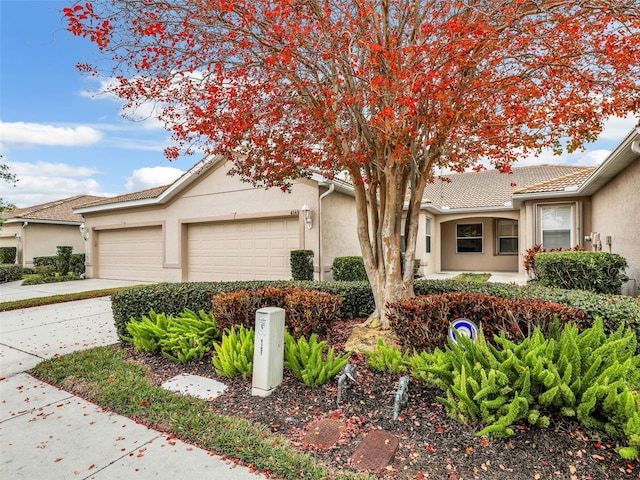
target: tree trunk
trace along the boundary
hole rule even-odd
[[[426,175],[423,181],[409,168],[400,164],[394,164],[384,172],[384,185],[356,183],[355,188],[357,215],[357,227],[365,268],[372,288],[376,309],[364,324],[373,328],[390,329],[390,324],[387,311],[387,303],[408,299],[414,296],[414,282],[413,269],[421,200],[426,183]],[[404,257],[401,251],[401,225],[405,216],[405,250]],[[405,211],[405,194],[409,190],[408,207]]]

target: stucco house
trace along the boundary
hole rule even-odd
[[[438,178],[427,186],[422,205],[422,213],[417,249],[424,273],[447,271],[512,271],[525,276],[523,257],[529,247],[540,243],[546,248],[581,246],[586,249],[606,251],[622,255],[629,263],[626,273],[629,279],[622,292],[636,296],[640,279],[640,251],[638,244],[640,233],[640,126],[632,130],[599,167],[559,166],[543,165],[513,168],[513,174],[500,174],[496,170],[447,175]]]
[[[293,182],[290,194],[276,189],[259,189],[228,175],[230,163],[218,157],[209,156],[202,160],[172,184],[143,191],[102,200],[78,208],[75,212],[84,216],[89,237],[86,252],[86,277],[170,282],[266,279],[290,279],[290,250],[313,249],[316,278],[327,279],[334,257],[341,255],[359,255],[359,245],[355,229],[355,210],[352,186],[339,180],[328,180],[318,175]]]
[[[103,197],[87,195],[80,195],[23,208],[18,208],[3,212],[4,223],[0,228],[0,247],[17,247],[16,262],[24,267],[33,267],[33,257],[57,255],[57,246],[73,246],[73,253],[85,253],[85,244],[82,233],[79,228],[83,224],[84,220],[80,214],[74,213],[74,209],[84,204],[98,200]]]
[[[227,174],[230,166],[219,158],[205,158],[173,184],[91,203],[74,211],[84,216],[89,235],[87,253],[87,277],[156,281],[239,280],[246,279],[290,279],[289,252],[294,249],[313,249],[316,279],[330,279],[330,267],[335,256],[360,255],[355,226],[356,217],[352,186],[339,180],[328,180],[318,175],[294,182],[291,194],[254,188]],[[513,168],[513,174],[502,174],[495,170],[441,175],[428,185],[423,198],[416,251],[424,275],[446,271],[495,271],[516,272],[525,279],[523,260],[526,249],[540,242],[546,248],[580,246],[622,254],[628,261],[627,275],[631,278],[624,293],[636,294],[640,270],[640,253],[635,240],[640,237],[640,197],[637,190],[640,185],[640,128],[635,128],[599,167],[538,165]]]

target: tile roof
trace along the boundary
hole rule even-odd
[[[73,210],[90,202],[102,199],[103,197],[88,195],[80,195],[76,196],[32,206],[23,208],[18,208],[8,211],[3,212],[3,218],[7,219],[24,220],[36,220],[48,222],[76,222],[80,223],[84,221],[82,216],[78,214],[74,214]]]
[[[579,188],[595,170],[595,167],[587,167],[580,171],[575,172],[556,179],[546,181],[535,184],[529,186],[515,191],[516,194],[533,193],[555,192],[571,190]]]
[[[121,195],[107,198],[102,198],[81,206],[84,207],[90,207],[102,205],[108,205],[118,203],[150,199],[160,196],[160,195],[172,185],[165,185],[163,186],[155,187],[144,190]]]
[[[568,176],[576,175],[576,179],[582,179],[578,186],[590,175],[594,168],[587,167],[560,165],[537,165],[522,167],[514,167],[511,174],[500,173],[496,170],[487,170],[479,172],[469,172],[443,175],[436,177],[432,183],[427,184],[423,198],[423,202],[453,209],[493,207],[503,206],[510,202],[514,193],[521,193],[524,189],[549,182],[556,181]],[[561,189],[558,185],[557,190],[564,190],[564,183]]]

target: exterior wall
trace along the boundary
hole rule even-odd
[[[361,256],[362,254],[357,234],[357,221],[354,197],[334,191],[322,200],[322,239],[320,257],[323,269],[321,278],[326,281],[331,279],[331,268],[334,258],[340,256]],[[318,268],[318,258],[313,259]],[[311,232],[306,230],[306,236]],[[325,193],[325,188],[320,194]],[[316,250],[316,257],[319,256]]]
[[[435,271],[518,271],[521,255],[499,255],[495,253],[495,242],[494,221],[499,218],[518,219],[518,211],[495,212],[493,217],[465,215],[450,215],[438,217],[439,235],[436,239],[438,245],[436,249],[441,259],[441,266]],[[483,253],[456,253],[456,225],[460,223],[483,223]]]
[[[584,237],[593,231],[592,222],[592,200],[588,197],[571,197],[573,198],[551,199],[544,199],[533,201],[528,201],[524,203],[520,210],[520,216],[521,220],[519,225],[520,235],[520,240],[519,247],[521,259],[523,260],[526,250],[541,242],[540,233],[538,230],[539,220],[537,211],[539,206],[560,204],[571,204],[575,205],[575,213],[572,233],[574,246],[578,245],[587,249],[591,248],[591,244],[585,242]],[[522,260],[519,266],[520,273],[524,273],[524,268]]]
[[[73,253],[85,253],[85,243],[79,230],[77,225],[68,225],[50,224],[29,222],[27,226],[23,228],[23,222],[3,224],[0,234],[0,246],[17,246],[16,233],[20,236],[20,244],[22,248],[22,265],[25,267],[33,267],[33,258],[41,256],[55,256],[57,253],[57,246],[73,246]],[[18,248],[18,257],[20,254],[20,248]]]
[[[162,277],[157,281],[178,282],[187,280],[186,242],[189,225],[198,223],[280,217],[298,217],[300,227],[300,248],[310,249],[316,253],[314,262],[318,261],[319,234],[318,215],[318,200],[319,192],[317,183],[306,179],[295,182],[290,193],[284,193],[278,189],[263,190],[242,182],[238,178],[227,175],[228,165],[221,163],[204,172],[201,177],[165,205],[159,205],[101,212],[85,213],[85,223],[93,238],[88,239],[91,247],[87,253],[87,278],[100,278],[99,267],[96,263],[98,244],[95,233],[104,230],[159,225],[163,230],[163,260]],[[345,221],[333,226],[325,233],[329,238],[340,236],[345,228],[346,215],[340,211],[345,208],[346,202],[338,200],[342,195],[335,193],[323,200],[323,215],[336,219],[342,216]],[[306,230],[300,211],[304,204],[310,205],[313,224],[311,230]],[[336,252],[329,250],[324,256],[331,259]],[[328,200],[335,195],[333,204]]]
[[[637,189],[640,184],[640,157],[630,166],[611,180],[593,196],[592,219],[593,224],[592,231],[599,233],[603,251],[609,251],[625,257],[628,263],[626,274],[629,278],[635,280],[629,282],[625,289],[625,293],[637,296],[640,286],[640,221],[638,215],[640,211],[640,196]],[[611,239],[611,246],[606,246],[606,239],[609,235]]]
[[[431,213],[421,212],[416,242],[416,260],[420,260],[420,267],[419,274],[424,275],[430,274],[436,272],[436,248],[439,248],[440,240],[439,227],[435,215],[429,214]],[[426,253],[426,220],[428,217],[431,221],[431,253]]]

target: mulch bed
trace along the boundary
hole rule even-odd
[[[391,463],[380,476],[397,479],[427,478],[434,479],[480,479],[484,480],[543,479],[593,480],[608,479],[640,479],[640,462],[623,460],[615,451],[616,444],[605,436],[590,435],[577,421],[553,417],[550,427],[545,429],[516,424],[513,437],[483,439],[476,436],[477,429],[449,417],[437,397],[443,393],[436,388],[412,382],[410,386],[408,404],[394,423],[393,418],[394,395],[398,382],[398,375],[377,372],[367,367],[366,357],[360,354],[352,356],[352,363],[357,363],[357,383],[349,389],[340,406],[336,405],[337,389],[336,381],[312,391],[285,369],[283,383],[268,397],[251,396],[251,379],[217,377],[209,356],[200,361],[183,364],[172,362],[159,355],[137,354],[129,344],[122,344],[132,359],[147,366],[154,384],[159,385],[178,374],[186,373],[215,378],[230,387],[225,394],[211,402],[212,409],[222,414],[252,419],[265,425],[273,432],[290,438],[299,449],[310,453],[323,462],[338,470],[353,471],[348,461],[367,432],[384,429],[399,438],[399,447]],[[329,448],[319,448],[303,441],[306,434],[319,419],[337,419],[345,427],[337,443]],[[329,344],[341,348],[356,321],[336,324],[328,335]]]

